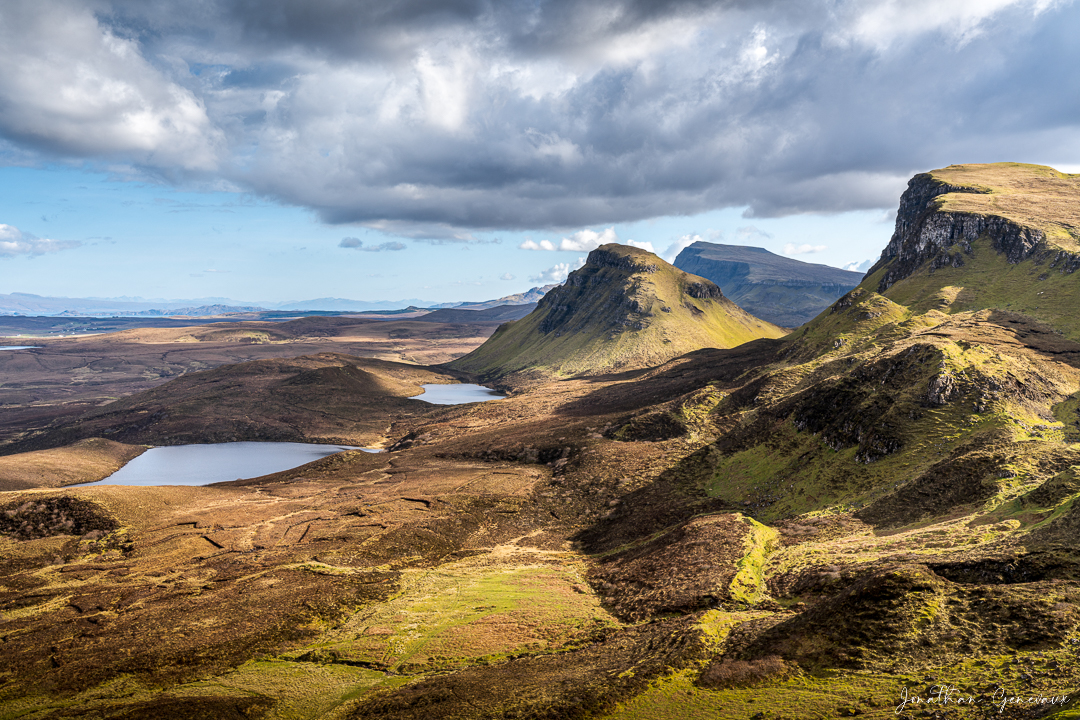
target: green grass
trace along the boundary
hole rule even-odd
[[[995,252],[989,238],[981,237],[971,243],[973,256],[964,256],[964,266],[959,268],[946,267],[935,270],[932,275],[926,267],[898,282],[884,293],[889,299],[918,313],[934,310],[954,314],[959,312],[995,309],[1020,313],[1043,321],[1072,340],[1080,340],[1080,315],[1076,311],[1075,299],[1080,286],[1080,274],[1067,274],[1029,260],[1016,264],[1009,263],[1005,257]]]
[[[765,718],[786,718],[790,720],[831,720],[844,716],[848,709],[858,709],[864,717],[888,717],[897,701],[903,678],[855,675],[832,678],[818,678],[802,675],[788,680],[772,681],[752,687],[718,690],[707,689],[694,684],[697,671],[687,670],[656,680],[646,691],[602,717],[607,720],[749,720],[762,713]]]
[[[774,529],[765,526],[751,518],[743,517],[743,521],[751,527],[745,539],[745,553],[737,564],[737,572],[730,585],[730,594],[737,600],[753,606],[768,594],[762,570],[769,555],[778,544],[779,533]]]
[[[1039,654],[1029,653],[984,658],[908,674],[828,673],[817,676],[801,673],[787,679],[766,681],[752,686],[727,689],[711,689],[695,685],[697,669],[689,669],[658,679],[644,692],[601,717],[605,720],[744,720],[763,718],[770,720],[831,720],[842,717],[885,718],[931,717],[935,712],[947,712],[951,718],[983,718],[987,711],[996,715],[1000,700],[994,698],[1000,687],[1006,696],[1024,698],[1024,703],[1013,703],[1012,708],[1037,709],[1028,699],[1034,696],[1050,697],[1066,695],[1076,699],[1075,680],[1068,671],[1057,677],[1037,679],[1033,685],[1020,680],[1020,675],[1033,669],[1040,674],[1053,663],[1072,664],[1069,651],[1064,648]],[[1056,713],[1041,716],[1062,720],[1080,718],[1080,703],[1074,701]],[[937,686],[949,687],[947,703],[927,701],[940,698]],[[900,709],[905,690],[909,701]]]
[[[404,594],[370,612],[359,614],[309,647],[289,653],[290,659],[309,658],[324,662],[364,662],[406,673],[451,669],[477,662],[489,663],[517,655],[555,651],[588,638],[597,629],[617,624],[586,586],[579,569],[570,563],[564,566],[474,568],[461,564],[432,571],[413,571]]]
[[[345,716],[354,701],[376,690],[389,689],[429,673],[503,661],[516,656],[562,652],[591,642],[597,631],[621,624],[600,606],[599,599],[587,587],[581,562],[564,560],[558,564],[517,563],[511,558],[492,563],[490,556],[480,561],[470,559],[431,570],[410,570],[405,573],[402,592],[388,602],[360,609],[345,621],[323,627],[319,639],[276,657],[257,658],[223,675],[174,686],[167,692],[182,697],[236,696],[270,698],[276,701],[266,720],[328,720]],[[0,702],[0,719],[29,716],[47,709],[70,707],[91,709],[149,700],[163,691],[123,677],[67,699],[38,696]],[[339,573],[346,569],[312,561],[302,568],[309,571]]]

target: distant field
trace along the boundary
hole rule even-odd
[[[60,417],[71,417],[114,400],[160,385],[186,373],[251,360],[286,358],[330,352],[416,364],[437,364],[460,357],[482,343],[498,327],[498,322],[440,323],[339,316],[335,317],[308,317],[280,322],[260,321],[239,322],[183,321],[155,318],[78,319],[42,318],[5,318],[0,321],[0,329],[22,324],[22,332],[66,328],[73,333],[100,333],[80,336],[35,338],[32,343],[43,347],[28,350],[0,351],[0,445],[27,429],[43,426]],[[28,345],[27,338],[0,336],[0,345]]]

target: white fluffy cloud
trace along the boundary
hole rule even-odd
[[[855,261],[849,263],[843,266],[843,269],[849,271],[865,273],[875,263],[875,259],[868,259],[861,262]]]
[[[655,250],[651,242],[647,241],[636,241],[631,239],[626,241],[626,244],[632,247],[643,249],[651,253],[655,253]]]
[[[0,257],[10,257],[30,255],[41,255],[78,247],[82,244],[77,241],[63,241],[41,238],[29,233],[25,233],[13,226],[5,224],[0,224]]]
[[[797,245],[793,243],[786,243],[784,246],[782,251],[784,255],[811,254],[826,251],[828,246],[820,245],[801,244]]]
[[[696,242],[705,241],[700,234],[689,234],[680,237],[673,241],[660,256],[668,263],[673,263],[677,256],[682,250]]]
[[[587,257],[579,257],[574,264],[568,263],[560,263],[537,274],[539,275],[529,277],[530,282],[536,282],[546,284],[554,283],[559,284],[566,280],[570,272],[583,267],[586,261]]]
[[[520,244],[518,248],[529,250],[588,252],[605,244],[622,242],[612,226],[599,232],[587,229],[579,231],[561,239],[557,244],[549,240],[542,240],[538,242],[528,239]],[[636,247],[644,247],[652,252],[651,243],[639,243],[633,240],[627,240],[626,244]]]
[[[531,239],[527,239],[519,245],[519,249],[532,250],[554,251],[559,249],[555,244],[548,240],[542,240],[538,242],[534,241]]]

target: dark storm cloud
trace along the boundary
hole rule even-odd
[[[328,223],[356,223],[427,241],[473,241],[472,229],[576,228],[743,205],[749,217],[893,207],[910,173],[952,163],[1015,160],[1079,163],[1080,74],[1065,70],[1080,66],[1080,14],[1074,3],[1031,0],[828,2],[729,2],[402,0],[393,3],[322,0],[205,0],[178,6],[163,0],[23,0],[0,7],[0,137],[22,152],[129,164],[156,177],[244,189],[313,209]]]

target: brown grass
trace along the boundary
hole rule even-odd
[[[145,451],[145,447],[119,443],[99,438],[90,438],[64,447],[9,456],[0,457],[0,491],[20,490],[35,487],[50,488],[100,480],[115,472],[125,464]]]
[[[943,210],[997,215],[1044,231],[1051,242],[1069,250],[1080,250],[1080,175],[1069,175],[1045,166],[1014,163],[953,165],[930,173],[933,177],[952,184],[982,189],[985,193],[951,193],[943,196]]]
[[[699,683],[704,686],[714,688],[730,688],[751,686],[764,682],[782,678],[791,673],[791,669],[778,655],[771,655],[762,658],[748,661],[724,659],[714,660],[702,673]]]

